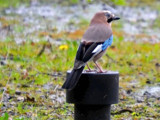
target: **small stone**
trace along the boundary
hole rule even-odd
[[[160,67],[160,63],[156,63],[155,65],[156,67]]]
[[[21,95],[21,92],[20,91],[16,91],[15,94],[17,95]]]
[[[0,65],[4,66],[4,65],[8,64],[4,61],[0,61]]]
[[[145,91],[143,95],[150,96],[152,96],[150,95],[152,94],[147,91]]]
[[[133,91],[130,89],[128,91],[127,89],[127,94],[129,94]]]
[[[18,99],[16,100],[20,101],[24,101],[24,97],[20,96],[16,98]]]
[[[152,80],[147,79],[146,83],[149,84],[153,83],[150,81]]]

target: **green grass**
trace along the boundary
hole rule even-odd
[[[113,0],[109,1],[103,0],[101,1],[107,4],[109,4],[121,6],[149,6],[155,9],[155,7],[158,11],[159,9],[159,1],[157,0],[151,0],[153,1],[147,0],[129,0],[131,1],[125,0]],[[14,7],[14,8],[19,6],[22,5],[28,5],[30,4],[30,0],[0,0],[0,7],[3,8]],[[68,5],[66,6],[81,4],[81,1],[79,0],[73,0],[63,1],[55,0],[54,2],[50,0],[44,0],[46,1],[40,0],[38,0],[39,2],[44,3],[58,3],[62,5]],[[90,0],[85,1],[88,3],[86,4],[95,3],[98,1]]]
[[[34,98],[37,102],[20,102],[12,108],[6,108],[4,112],[15,111],[16,115],[13,116],[9,114],[9,116],[15,119],[20,119],[19,116],[29,119],[26,115],[28,113],[32,113],[32,117],[44,120],[49,118],[53,118],[60,119],[58,115],[62,113],[62,118],[70,119],[73,117],[67,114],[66,110],[73,110],[73,107],[67,104],[61,104],[57,105],[57,109],[54,110],[54,107],[48,108],[49,105],[54,106],[51,100],[48,98],[44,100],[39,96],[46,95],[47,90],[43,88],[43,85],[50,83],[56,86],[57,85],[61,86],[63,84],[66,71],[73,67],[74,59],[77,49],[79,42],[73,41],[65,40],[61,43],[69,47],[65,49],[60,49],[60,45],[52,45],[52,50],[50,50],[50,47],[47,47],[43,54],[39,57],[37,57],[38,53],[42,48],[43,44],[49,44],[46,42],[40,42],[36,43],[30,42],[26,42],[22,44],[17,44],[11,41],[5,42],[0,42],[0,56],[4,58],[9,58],[5,61],[7,65],[0,65],[0,81],[1,88],[5,87],[7,88],[6,92],[12,96],[16,96],[14,91],[24,91],[29,94],[29,98]],[[155,83],[159,82],[159,71],[156,67],[155,64],[159,62],[160,57],[158,53],[160,48],[160,44],[156,44],[142,43],[137,44],[133,42],[128,42],[120,41],[115,37],[112,47],[108,48],[107,52],[99,62],[103,67],[103,69],[115,71],[119,71],[121,79],[120,80],[120,86],[127,90],[130,82],[131,81],[136,79],[140,83],[139,87],[145,86],[148,79]],[[138,113],[133,113],[131,114],[126,114],[116,115],[112,117],[116,119],[125,117],[130,116],[133,118],[138,118],[138,116],[145,116],[145,113],[142,114]],[[46,74],[52,74],[56,72],[61,72],[62,76],[55,77]],[[156,114],[156,110],[160,109],[157,106],[152,108],[154,114]],[[22,94],[21,97],[27,100],[26,94]],[[94,69],[95,68],[93,63],[88,64]],[[16,100],[11,98],[10,102],[14,102]],[[41,90],[41,92],[37,94],[36,90]],[[0,99],[2,99],[2,92],[0,92]],[[49,91],[54,93],[56,91],[50,90]],[[144,77],[140,76],[140,74],[144,74]],[[130,102],[129,98],[125,98]],[[134,100],[132,104],[136,102]],[[41,106],[42,102],[44,106]],[[140,109],[139,107],[135,109]],[[55,113],[57,114],[50,114]],[[0,104],[3,105],[3,103]]]
[[[29,4],[29,0],[0,0],[0,7],[2,8],[13,7],[17,7],[21,5],[19,4],[24,4],[28,5]]]

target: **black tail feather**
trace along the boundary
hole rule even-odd
[[[84,67],[79,68],[81,69],[73,69],[71,73],[70,74],[70,75],[66,80],[62,87],[63,89],[67,89],[71,90],[75,87],[78,82],[82,72],[84,68]]]

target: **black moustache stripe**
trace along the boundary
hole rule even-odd
[[[110,23],[113,19],[111,17],[110,20],[109,18],[107,22]]]

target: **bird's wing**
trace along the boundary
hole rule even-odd
[[[85,66],[86,62],[87,62],[93,58],[95,56],[101,52],[107,49],[107,47],[111,45],[113,40],[113,35],[111,35],[106,41],[102,42],[96,42],[98,43],[94,42],[86,45],[85,43],[81,42],[81,43],[78,49],[76,56],[74,65],[74,69],[78,69],[84,66]]]
[[[82,42],[81,43],[77,51],[77,52],[74,64],[74,69],[78,69],[82,67],[83,66],[85,66],[86,62],[90,60],[94,54],[94,53],[91,52],[95,50],[94,49],[97,47],[97,43],[86,44]]]
[[[100,43],[92,43],[92,45],[90,45],[90,46],[87,50],[83,56],[83,59],[82,59],[84,63],[88,62],[89,60],[93,58],[93,56],[94,56],[101,52],[102,50],[102,44]]]
[[[110,26],[105,24],[93,24],[95,25],[90,25],[86,32],[84,34],[82,39],[82,43],[83,41],[90,42],[103,42],[107,40],[112,34],[112,30]]]
[[[95,56],[103,51],[104,51],[108,48],[107,47],[111,45],[113,40],[113,35],[111,35],[108,39],[103,42],[92,43],[92,44],[87,50],[83,56],[83,60],[82,58],[83,62],[86,62],[93,58]]]

